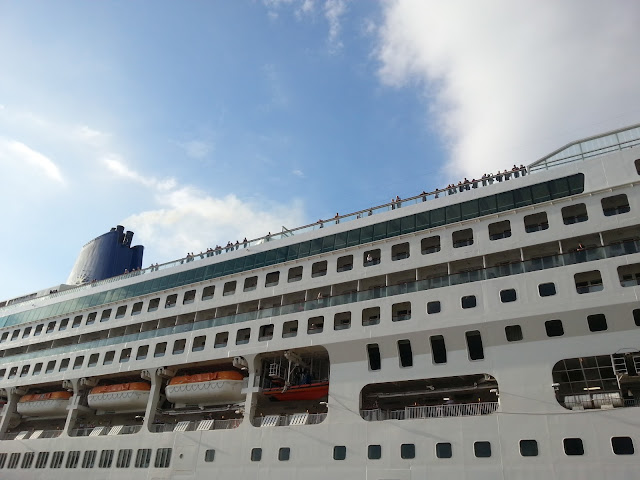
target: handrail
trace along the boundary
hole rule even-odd
[[[365,421],[399,420],[452,417],[486,415],[491,414],[497,411],[499,404],[496,400],[496,402],[484,402],[460,404],[445,404],[425,406],[409,406],[399,410],[390,410],[376,409],[360,410],[360,414]]]

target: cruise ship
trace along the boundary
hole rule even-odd
[[[0,479],[308,479],[414,480],[419,479],[638,479],[640,425],[640,124],[573,142],[527,166],[342,216],[97,281],[79,274],[81,285],[64,285],[0,302]]]

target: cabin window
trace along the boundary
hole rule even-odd
[[[323,332],[324,320],[324,316],[318,316],[316,317],[311,317],[308,321],[308,327],[307,334],[315,334]]]
[[[626,194],[622,194],[618,195],[604,198],[601,201],[604,216],[610,216],[617,215],[629,212],[630,208],[627,196]]]
[[[77,328],[81,325],[82,317],[83,319],[82,315],[75,316],[72,324],[72,328]]]
[[[132,449],[120,449],[118,453],[116,464],[116,468],[129,468],[131,462],[132,454]]]
[[[171,294],[166,297],[165,306],[165,308],[172,308],[176,306],[177,300],[177,294]]]
[[[186,339],[179,339],[174,342],[172,353],[174,355],[176,355],[184,353],[186,345]]]
[[[53,322],[49,322],[49,323],[47,326],[46,333],[52,333],[55,329],[56,323],[54,320]]]
[[[54,372],[56,361],[54,360],[47,362],[47,366],[45,372],[47,374]]]
[[[109,468],[111,467],[114,455],[114,450],[102,450],[98,464],[99,468]]]
[[[299,267],[294,267],[289,269],[288,274],[288,281],[289,283],[298,281],[302,280],[303,272],[303,267],[301,266],[297,266]]]
[[[475,330],[466,332],[466,339],[468,351],[469,356],[470,360],[479,360],[484,359],[483,345],[481,335],[479,331]]]
[[[640,159],[636,159],[634,163],[636,168],[637,173],[640,175]]]
[[[392,305],[392,321],[394,322],[398,321],[402,321],[411,319],[411,302],[405,302],[401,303]]]
[[[611,437],[611,443],[614,454],[619,455],[633,455],[635,452],[632,439],[629,437]]]
[[[475,308],[477,304],[476,297],[475,295],[468,295],[470,296],[465,296],[461,298],[461,305],[463,309]]]
[[[262,453],[262,449],[260,448],[253,448],[251,451],[251,461],[256,462],[257,462],[261,461]]]
[[[545,327],[548,337],[555,337],[564,335],[564,331],[563,326],[561,320],[550,320],[545,322]]]
[[[338,330],[349,329],[351,326],[351,312],[341,312],[334,315],[334,330]]]
[[[9,333],[10,332],[4,332],[0,338],[0,343],[2,343],[6,341],[8,337]]]
[[[432,301],[427,303],[427,314],[433,314],[440,313],[441,311],[441,302],[439,301]]]
[[[334,446],[333,451],[333,459],[336,460],[345,460],[346,458],[346,446]]]
[[[474,242],[473,237],[473,229],[465,229],[463,230],[456,231],[452,233],[453,248],[458,248],[473,245]]]
[[[78,464],[80,456],[80,451],[71,451],[68,453],[67,460],[65,466],[67,468],[76,468]]]
[[[367,326],[376,325],[380,323],[380,307],[372,307],[368,308],[362,310],[362,325]]]
[[[29,371],[30,365],[24,365],[21,370],[20,377],[24,377],[27,376]],[[80,357],[83,358],[85,357]]]
[[[166,342],[162,342],[157,344],[156,344],[154,352],[154,358],[156,358],[164,356],[166,352],[167,343]]]
[[[441,442],[436,444],[436,457],[439,458],[443,459],[447,459],[452,457],[452,447],[451,443],[445,442]]]
[[[608,327],[607,326],[607,322],[606,318],[604,314],[596,314],[587,316],[587,318],[589,329],[592,332],[606,331]]]
[[[215,458],[215,449],[207,449],[205,452],[205,454],[204,461],[208,463],[213,462]]]
[[[65,452],[63,451],[56,451],[54,452],[53,453],[50,468],[56,469],[61,468]],[[2,468],[2,465],[0,465],[0,468]]]
[[[195,302],[196,292],[195,288],[194,290],[190,290],[186,292],[185,293],[183,299],[183,304],[190,304]]]
[[[39,452],[36,461],[35,468],[40,469],[45,468],[49,457],[49,452],[45,451],[43,452]]]
[[[121,353],[119,359],[119,363],[125,363],[129,361],[131,357],[132,349],[130,348],[126,348],[121,351]]]
[[[138,347],[138,348],[136,356],[136,360],[143,360],[147,358],[148,354],[149,346],[147,345],[142,345]]]
[[[259,336],[258,340],[261,341],[267,341],[272,339],[273,338],[274,326],[273,324],[269,324],[267,325],[262,325],[259,329]]]
[[[486,458],[491,457],[491,443],[486,441],[479,441],[474,443],[474,453],[476,457],[481,458]]]
[[[226,282],[224,285],[223,292],[223,296],[226,296],[234,294],[236,290],[236,286],[237,282],[235,281],[229,281],[231,282]]]
[[[212,299],[214,295],[215,287],[214,285],[206,286],[203,290],[202,296],[202,300],[204,301]]]
[[[640,309],[634,309],[632,312],[633,317],[635,325],[640,327]]]
[[[42,369],[43,363],[40,362],[35,364],[33,372],[32,371],[32,376],[38,375],[40,374]],[[1,379],[1,375],[0,377]]]
[[[284,322],[283,326],[283,330],[282,337],[284,338],[288,338],[297,336],[298,326],[298,322],[297,320],[294,320],[290,321]]]
[[[61,372],[63,372],[67,370],[70,362],[70,358],[66,358],[61,360],[60,366],[58,371]]]
[[[381,359],[380,352],[378,344],[367,344],[367,351],[369,366],[369,370],[374,371],[380,370],[381,366]]]
[[[114,362],[113,361],[115,356],[115,351],[109,351],[105,353],[105,354],[103,362],[103,365],[109,365]]]
[[[272,272],[267,274],[266,276],[265,283],[265,287],[270,287],[278,285],[279,281],[280,272],[278,271],[276,272]]]
[[[517,297],[515,289],[506,289],[500,291],[500,299],[502,303],[507,303],[516,301]]]
[[[97,450],[88,450],[84,452],[82,463],[82,468],[93,468],[95,463],[95,459],[97,454]]]
[[[152,312],[158,310],[160,299],[161,298],[154,298],[149,301],[148,310],[148,312]]]
[[[421,240],[421,251],[422,255],[440,252],[441,248],[440,236],[433,236],[431,237],[425,238]]]
[[[11,341],[16,340],[19,336],[20,330],[14,330],[12,334]]]
[[[564,224],[568,225],[587,221],[588,217],[586,207],[584,203],[579,204],[571,205],[561,209]]]
[[[635,264],[621,265],[617,270],[619,279],[621,286],[626,287],[635,286],[640,285],[640,264],[634,263]]]
[[[545,230],[549,228],[548,218],[546,212],[540,212],[535,214],[524,216],[524,223],[526,233],[531,233]]]
[[[290,448],[288,447],[282,447],[279,449],[278,456],[278,460],[281,461],[288,461],[290,458]]]
[[[32,465],[35,454],[35,452],[26,452],[23,457],[22,463],[21,464],[21,468],[24,469],[30,468]]]
[[[523,338],[522,330],[520,325],[510,325],[505,327],[505,334],[507,341],[512,342],[517,341],[521,341]]]
[[[135,302],[132,308],[131,315],[131,316],[138,315],[141,313],[143,305],[143,302]]]
[[[112,310],[113,309],[106,309],[102,311],[100,322],[104,322],[109,320]]]
[[[214,345],[214,348],[222,348],[227,346],[228,340],[228,332],[220,332],[216,334]]]
[[[555,283],[551,282],[547,283],[543,283],[538,285],[539,296],[543,297],[552,296],[556,294],[556,288]]]
[[[62,319],[59,326],[58,331],[62,331],[66,330],[67,327],[69,322],[69,318],[64,318],[66,319]]]
[[[26,327],[23,332],[22,338],[26,338],[30,335],[32,328],[32,327]]]
[[[15,378],[17,374],[18,368],[19,367],[15,366],[13,368],[12,366],[9,372],[8,379],[10,379]],[[67,365],[68,363],[68,358],[67,360]],[[65,369],[66,371],[66,368]]]
[[[399,360],[401,367],[409,367],[413,366],[413,362],[411,344],[409,340],[406,339],[397,341]]]
[[[538,445],[536,440],[520,440],[519,444],[521,456],[525,457],[534,456],[538,456]]]
[[[504,220],[505,221],[496,222],[488,225],[488,229],[489,233],[489,237],[491,241],[508,238],[511,237],[511,232],[510,221]]]
[[[327,274],[327,261],[321,261],[319,262],[313,263],[312,268],[312,278],[323,276]]]
[[[250,328],[243,328],[245,329],[240,329],[237,331],[236,340],[236,345],[248,344],[250,339]]]
[[[36,336],[40,335],[44,327],[44,325],[42,324],[38,325],[37,325],[34,332],[34,336]],[[8,332],[6,332],[7,337],[8,336]],[[6,337],[5,338],[6,340]]]
[[[429,337],[430,341],[432,353],[433,363],[438,364],[442,364],[447,362],[447,355],[445,343],[443,336],[439,335]]]
[[[192,352],[196,352],[204,350],[206,342],[206,336],[202,335],[204,336],[199,336],[195,337],[193,343],[192,348]]]
[[[564,451],[566,455],[571,456],[577,456],[584,455],[584,449],[582,439],[578,438],[564,438],[563,441]]]
[[[152,450],[144,448],[145,449],[138,449],[137,451],[135,463],[135,468],[148,468],[150,463],[151,456]]]
[[[157,448],[154,464],[154,468],[169,468],[170,464],[172,452],[172,448]]]
[[[349,271],[353,269],[353,255],[346,255],[348,256],[339,257],[337,261],[337,272],[344,272]]]
[[[17,467],[21,454],[19,453],[11,453],[8,464],[7,468],[12,469],[18,468]]]
[[[257,287],[258,276],[253,276],[245,279],[244,284],[243,291],[246,292],[255,290]]]
[[[377,460],[381,458],[381,445],[368,445],[368,459],[375,460]]]
[[[381,252],[379,248],[374,250],[370,250],[363,253],[363,263],[364,267],[368,267],[380,264],[381,258]]]
[[[124,317],[126,313],[127,307],[128,306],[124,305],[119,307],[118,306],[115,317],[116,319],[120,319]]]
[[[601,275],[599,270],[592,271],[579,273],[574,275],[574,279],[577,293],[581,294],[597,292],[603,290],[603,284]]]
[[[410,257],[410,246],[408,242],[405,243],[394,245],[392,247],[391,257],[393,262],[394,261],[402,260]]]
[[[411,459],[415,458],[415,444],[401,444],[401,450],[400,448],[401,458],[404,459]]]
[[[84,361],[84,356],[77,356],[74,361],[73,368],[74,370],[79,369],[81,368]]]

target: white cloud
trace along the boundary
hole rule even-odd
[[[72,134],[79,140],[92,146],[96,146],[97,147],[105,145],[111,136],[108,134],[92,128],[86,125],[79,125],[72,129]]]
[[[175,180],[171,178],[163,179],[158,179],[152,176],[143,175],[128,167],[120,156],[115,154],[108,154],[102,158],[102,161],[109,171],[116,175],[130,180],[148,187],[153,188],[159,191],[168,191],[172,189],[176,186]]]
[[[341,21],[343,16],[346,12],[346,2],[343,0],[326,0],[324,11],[325,17],[329,25],[328,41],[330,49],[334,53],[340,50],[344,46],[340,38],[341,28]]]
[[[292,172],[292,174],[298,177],[303,178],[304,178],[304,172],[298,169],[294,169]]]
[[[0,161],[20,166],[26,164],[55,182],[64,183],[62,174],[59,168],[51,159],[21,142],[14,140],[0,138]]]
[[[640,76],[640,34],[636,24],[640,14],[640,3],[629,0],[618,1],[615,7],[595,0],[539,1],[446,2],[418,0],[395,0],[385,6],[383,23],[378,31],[379,39],[377,54],[380,64],[379,76],[383,83],[395,87],[417,86],[423,94],[432,125],[444,138],[451,151],[451,159],[447,169],[451,182],[464,175],[474,176],[518,163],[529,163],[570,141],[599,132],[637,122],[640,117],[640,97],[637,93],[637,80]]]
[[[203,140],[192,140],[190,141],[178,143],[179,146],[183,148],[186,154],[191,158],[198,159],[202,159],[208,156],[213,150],[213,145],[211,142]]]

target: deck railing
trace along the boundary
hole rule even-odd
[[[398,410],[369,409],[360,411],[361,416],[368,421],[397,420],[420,419],[450,417],[475,416],[493,414],[498,408],[498,402],[480,402],[478,403],[456,404],[447,404],[428,406],[411,406]]]
[[[269,424],[269,426],[289,426],[294,418],[296,418],[301,414],[293,414],[289,415],[278,415],[274,422]],[[321,423],[326,418],[327,414],[325,413],[319,413],[317,414],[308,414],[304,423],[306,425],[313,425]],[[264,417],[254,417],[251,422],[254,427],[262,427],[264,424]]]

